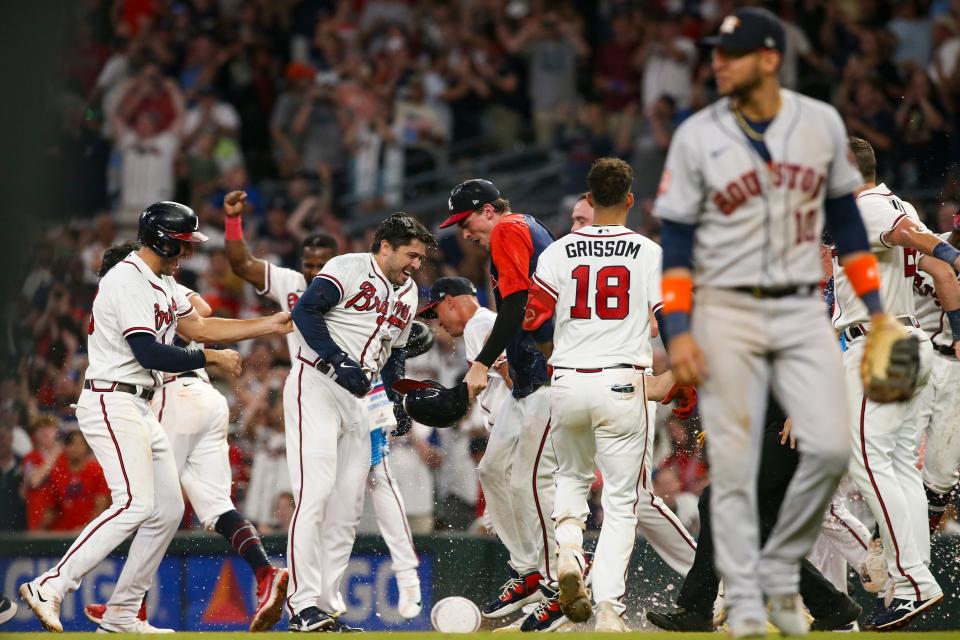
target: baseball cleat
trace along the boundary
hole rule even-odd
[[[155,627],[147,622],[138,618],[134,618],[130,621],[119,623],[103,621],[98,626],[97,633],[116,633],[139,634],[171,634],[176,632],[172,629],[160,628]]]
[[[542,598],[535,609],[524,619],[520,627],[521,632],[549,632],[557,630],[569,621],[567,617],[560,608],[558,598],[558,592],[545,585],[541,585]]]
[[[733,638],[762,638],[767,636],[768,632],[768,623],[764,620],[758,620],[746,619],[736,623],[730,623],[728,633]]]
[[[420,585],[418,584],[399,588],[398,612],[403,619],[410,620],[416,618],[420,613],[422,609]]]
[[[107,609],[107,604],[87,604],[84,609],[85,616],[93,623],[99,625],[102,621]],[[147,621],[146,597],[145,596],[138,613],[137,618],[143,621]]]
[[[302,632],[325,631],[333,630],[336,625],[336,620],[327,614],[321,611],[316,606],[311,606],[305,608],[300,612],[290,618],[289,627],[289,631],[294,632]]]
[[[59,619],[60,605],[60,599],[38,585],[28,581],[19,587],[19,594],[21,598],[30,608],[46,630],[59,633],[63,632],[63,628]]]
[[[806,635],[809,631],[809,624],[806,617],[798,594],[783,594],[769,596],[768,601],[770,622],[784,635],[797,636]]]
[[[811,625],[811,631],[836,631],[849,630],[850,624],[855,624],[862,612],[862,608],[848,597],[844,597],[843,607],[835,613],[829,616],[814,619]]]
[[[879,608],[864,624],[864,629],[870,631],[892,631],[907,625],[910,621],[921,613],[939,604],[943,599],[943,594],[941,593],[924,600],[912,601],[894,598],[887,607]]]
[[[482,610],[482,615],[486,618],[499,618],[510,614],[520,609],[526,604],[540,600],[542,596],[539,586],[542,576],[537,570],[521,575],[509,566],[511,577],[502,587],[500,594],[497,599],[490,602]]]
[[[561,610],[571,621],[578,623],[585,622],[592,616],[592,606],[589,595],[584,584],[584,562],[581,550],[567,546],[559,548],[558,555],[558,572],[559,590],[558,599]]]
[[[629,632],[630,630],[623,621],[621,615],[616,611],[611,602],[604,601],[597,604],[597,612],[594,631],[599,632]]]
[[[504,632],[519,632],[523,623],[526,619],[526,616],[522,616],[515,621],[507,625],[492,630],[493,633]]]
[[[647,620],[654,625],[666,631],[687,632],[709,632],[715,630],[711,616],[678,607],[674,611],[663,613],[655,611],[648,611],[646,615]]]
[[[861,583],[865,590],[872,593],[878,593],[882,590],[886,583],[888,578],[888,568],[884,553],[882,542],[880,539],[873,539],[870,543],[867,554],[858,570]]]
[[[18,610],[17,604],[5,596],[0,593],[0,625],[1,625],[13,618],[16,614]]]
[[[268,571],[264,572],[262,578],[258,579],[257,590],[258,603],[250,624],[249,631],[254,632],[271,630],[281,618],[283,606],[286,597],[289,574],[287,569],[280,569],[270,566]]]
[[[363,628],[350,626],[340,621],[339,618],[333,618],[334,624],[330,627],[324,630],[325,632],[353,633],[364,632]]]

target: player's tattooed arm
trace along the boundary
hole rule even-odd
[[[246,205],[247,193],[242,191],[232,191],[225,196],[224,201],[225,225],[225,248],[228,260],[232,270],[241,278],[254,286],[259,291],[264,291],[266,284],[266,273],[267,263],[253,256],[243,237],[243,232],[241,215]]]
[[[922,256],[917,264],[918,268],[927,273],[933,278],[936,295],[948,320],[954,340],[954,348],[956,355],[960,358],[960,286],[955,273],[949,266],[942,261],[928,256]]]

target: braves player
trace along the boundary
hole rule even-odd
[[[931,534],[937,530],[960,477],[958,470],[960,463],[960,396],[960,362],[957,358],[956,346],[959,334],[955,332],[935,289],[933,279],[925,272],[918,272],[914,279],[914,290],[916,314],[922,329],[930,336],[935,352],[931,375],[923,400],[919,403],[918,438],[926,436],[925,454],[922,477],[928,502],[928,520]],[[954,217],[952,231],[938,237],[954,248],[960,247],[960,211]]]
[[[786,634],[803,634],[809,630],[798,597],[798,566],[819,533],[823,513],[847,465],[850,445],[842,432],[846,405],[839,352],[817,291],[821,273],[819,242],[826,213],[841,261],[875,321],[892,322],[883,314],[876,266],[852,192],[862,181],[846,146],[846,133],[838,113],[830,106],[779,87],[777,75],[785,45],[784,27],[771,12],[756,8],[743,8],[725,18],[713,43],[712,66],[722,98],[685,121],[673,136],[654,211],[663,222],[663,297],[669,356],[678,382],[698,384],[702,419],[708,437],[712,482],[711,513],[716,532],[716,563],[725,584],[731,634],[738,637],[766,634],[766,596],[772,622]],[[785,496],[777,525],[760,550],[756,505],[756,480],[768,388],[792,418],[801,460]]]
[[[505,350],[513,386],[511,392],[517,402],[504,404],[497,421],[519,424],[520,433],[511,467],[511,485],[519,506],[527,510],[521,520],[531,527],[528,534],[537,546],[539,570],[520,574],[513,570],[499,597],[488,604],[483,611],[487,617],[500,617],[521,607],[520,602],[533,600],[538,582],[544,600],[521,624],[522,631],[554,631],[566,622],[557,600],[555,565],[555,541],[550,514],[553,508],[556,462],[550,439],[549,390],[543,387],[548,379],[545,359],[536,346],[536,336],[520,329],[537,256],[555,240],[548,230],[532,216],[511,212],[509,203],[490,181],[473,178],[454,187],[448,200],[448,216],[439,227],[459,226],[463,238],[490,250],[491,274],[498,313],[489,335],[464,378],[471,400],[487,386],[489,370]],[[548,336],[552,323],[541,332]]]
[[[376,379],[369,393],[366,409],[368,415],[371,441],[370,478],[370,491],[377,517],[378,525],[390,552],[399,592],[398,611],[402,617],[410,619],[419,614],[421,600],[420,585],[417,569],[419,563],[409,531],[403,500],[390,473],[386,457],[389,451],[384,433],[396,426],[392,411],[392,402],[387,397],[381,380]],[[252,256],[243,237],[242,216],[246,198],[245,192],[235,191],[226,195],[224,202],[226,251],[232,270],[255,287],[258,293],[272,299],[283,309],[292,310],[308,286],[331,258],[337,255],[336,239],[323,234],[308,235],[301,248],[301,271],[280,267]],[[293,333],[286,338],[290,357],[296,365],[297,339]],[[296,424],[297,414],[285,413],[286,425]],[[340,597],[337,607],[329,613],[342,612],[345,608]],[[338,571],[345,571],[349,556],[341,554],[343,565]],[[359,464],[359,460],[352,460],[350,464]]]
[[[205,529],[218,532],[250,566],[256,577],[258,602],[250,624],[250,631],[263,631],[272,628],[280,618],[288,580],[287,570],[272,567],[256,528],[237,511],[231,500],[231,474],[227,441],[229,410],[226,399],[212,386],[204,368],[166,377],[160,393],[153,396],[152,407],[171,444],[183,490]],[[108,249],[104,254],[100,269],[102,275],[139,247],[137,243],[126,243]],[[194,291],[178,284],[179,291],[201,317],[210,317],[212,310],[206,301]],[[88,603],[83,610],[90,620],[99,624],[106,612],[106,605]],[[195,342],[185,343],[178,337],[175,342],[188,348],[203,348]],[[145,607],[141,607],[139,618],[146,620]]]
[[[585,622],[592,613],[584,582],[583,532],[589,511],[587,500],[596,465],[604,478],[602,501],[604,516],[592,569],[597,631],[628,631],[621,618],[626,606],[620,601],[626,591],[625,578],[635,539],[640,492],[647,446],[647,394],[645,370],[652,367],[650,313],[659,313],[661,305],[660,278],[661,251],[657,244],[623,226],[634,198],[630,190],[634,175],[628,164],[619,159],[603,158],[595,162],[588,175],[588,200],[596,212],[595,223],[572,233],[551,245],[539,257],[522,327],[532,332],[553,316],[556,324],[550,358],[553,369],[550,407],[553,443],[559,465],[554,513],[558,551],[559,603],[566,615],[575,622]],[[690,556],[687,570],[692,563],[693,547],[687,546]]]
[[[371,380],[382,374],[387,389],[404,376],[405,346],[419,297],[411,275],[418,270],[434,237],[414,219],[398,212],[377,226],[370,252],[345,254],[331,259],[307,287],[291,313],[296,327],[295,363],[284,389],[288,465],[296,504],[288,539],[288,566],[292,575],[288,601],[292,631],[334,630],[341,624],[330,615],[341,607],[340,582],[350,554],[362,508],[363,492],[370,466],[370,430],[362,398],[371,390]],[[396,394],[390,393],[398,426],[394,433],[402,436],[412,424]]]
[[[856,299],[849,278],[834,265],[836,301],[832,322],[845,339],[843,363],[848,393],[851,399],[848,421],[853,450],[849,472],[878,523],[890,574],[894,579],[893,600],[885,607],[882,598],[864,628],[886,630],[903,626],[919,613],[939,603],[944,595],[929,569],[929,533],[922,480],[916,466],[916,452],[918,404],[924,401],[921,392],[929,378],[934,348],[915,317],[913,283],[919,269],[930,274],[942,303],[960,329],[960,290],[952,266],[933,256],[918,254],[923,245],[915,240],[922,234],[939,241],[923,227],[913,207],[893,194],[885,184],[875,184],[876,161],[870,144],[858,138],[850,138],[850,147],[865,181],[856,198],[873,252],[878,260],[882,296],[888,309],[920,341],[920,385],[910,401],[879,404],[865,397],[859,375],[869,317],[863,305]]]
[[[192,243],[207,240],[198,230],[198,217],[188,206],[162,201],[149,206],[140,216],[139,240],[143,248],[127,257],[101,279],[88,330],[89,365],[76,411],[80,429],[95,454],[111,490],[112,506],[88,524],[61,560],[45,574],[20,586],[20,594],[47,630],[60,632],[59,609],[63,596],[77,589],[82,578],[132,533],[136,533],[100,628],[108,632],[162,632],[137,617],[138,610],[182,515],[183,505],[172,448],[149,403],[162,384],[162,372],[177,374],[216,364],[231,374],[239,374],[241,360],[235,351],[189,350],[172,344],[176,332],[197,341],[230,342],[271,333],[288,333],[291,321],[287,312],[251,320],[201,318],[182,295],[171,276],[181,260],[192,255]]]

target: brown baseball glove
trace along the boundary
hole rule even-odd
[[[918,381],[920,365],[919,341],[902,326],[885,314],[882,319],[872,324],[867,335],[861,367],[861,376],[866,397],[871,400],[880,403],[886,403],[906,400],[912,396]]]

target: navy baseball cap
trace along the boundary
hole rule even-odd
[[[760,49],[771,49],[783,54],[785,49],[785,30],[779,18],[769,10],[755,7],[744,7],[723,19],[717,35],[701,40],[704,44],[726,50],[754,51]]]
[[[463,277],[443,277],[436,280],[430,292],[429,299],[429,303],[416,314],[419,317],[431,319],[438,317],[434,309],[446,296],[472,295],[477,296],[477,290],[471,281]]]
[[[448,199],[448,217],[440,224],[440,228],[445,228],[454,225],[467,218],[470,214],[486,204],[491,203],[500,198],[500,192],[492,182],[484,179],[472,179],[461,183],[453,188]]]

